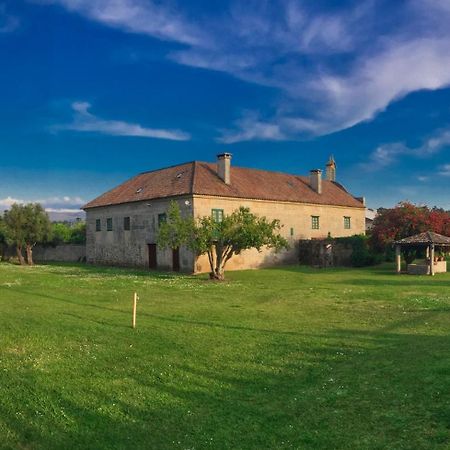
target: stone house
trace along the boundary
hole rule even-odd
[[[156,244],[158,227],[165,219],[171,201],[178,203],[183,214],[195,217],[211,215],[218,220],[241,206],[249,207],[256,214],[281,221],[283,234],[291,244],[290,250],[277,253],[266,249],[260,253],[255,250],[246,251],[230,260],[227,269],[246,269],[294,262],[298,261],[297,242],[302,239],[348,236],[365,232],[365,207],[363,198],[355,198],[340,184],[335,181],[336,165],[332,157],[328,163],[324,180],[321,170],[311,170],[309,177],[232,166],[232,156],[228,153],[218,155],[217,163],[191,162],[140,174],[84,205],[87,223],[87,263],[142,267],[153,269],[165,269],[195,273],[209,272],[209,265],[206,256],[197,257],[184,247],[176,250],[158,248]]]

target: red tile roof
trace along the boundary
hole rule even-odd
[[[322,185],[322,195],[315,192],[309,185],[309,177],[305,177],[283,173],[231,166],[231,185],[226,185],[217,174],[216,164],[195,161],[155,171],[142,173],[100,196],[84,206],[83,209],[164,198],[185,195],[200,195],[278,201],[355,207],[364,208],[363,204],[346,191],[339,183],[323,180]]]

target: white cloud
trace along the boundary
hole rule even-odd
[[[405,144],[400,142],[390,143],[384,144],[376,148],[369,157],[369,162],[361,164],[361,167],[370,171],[376,171],[392,165],[402,156],[421,158],[425,158],[430,157],[448,147],[450,148],[450,129],[444,129],[438,131],[432,136],[423,142],[423,144],[417,147],[409,147]],[[418,177],[419,181],[426,181],[427,177]]]
[[[80,207],[86,203],[82,198],[77,196],[73,197],[69,196],[65,196],[61,197],[57,196],[38,199],[31,200],[29,199],[21,199],[9,196],[6,197],[0,200],[0,211],[8,209],[14,204],[40,203],[45,208],[47,212],[80,212]]]
[[[9,208],[14,204],[21,204],[25,203],[23,200],[14,198],[9,196],[8,197],[1,199],[0,200],[0,210],[5,210]]]
[[[245,141],[256,139],[262,139],[272,141],[278,141],[286,139],[286,137],[281,130],[279,125],[274,123],[268,123],[255,116],[255,113],[250,112],[236,123],[238,130],[222,130],[222,137],[217,140],[220,142],[226,144],[231,144],[236,142]]]
[[[371,0],[356,0],[349,6],[343,3],[328,13],[314,9],[314,3],[298,0],[248,1],[232,0],[217,13],[194,16],[184,2],[174,0],[170,2],[135,0],[46,0],[108,26],[183,44],[181,48],[172,51],[167,57],[180,64],[225,72],[245,81],[276,89],[276,113],[262,121],[258,112],[250,114],[246,110],[235,122],[232,129],[222,130],[220,141],[228,143],[254,139],[271,140],[288,139],[332,133],[372,119],[392,103],[418,90],[434,90],[450,86],[450,8],[447,0],[407,0],[403,2],[389,2],[389,14],[392,24],[387,24],[384,4]],[[74,124],[81,131],[98,131],[108,133],[139,135],[147,134],[142,127],[121,122],[104,121],[89,114],[88,105],[77,111],[83,120]],[[397,150],[381,150],[391,154]],[[378,29],[382,21],[384,30]]]
[[[69,130],[83,132],[91,132],[114,136],[123,136],[134,137],[153,138],[180,141],[189,140],[191,135],[179,130],[171,130],[146,128],[140,125],[116,120],[106,120],[98,117],[89,112],[91,104],[87,102],[73,102],[72,107],[74,112],[73,121],[68,124],[62,124],[51,127],[52,131]]]
[[[450,177],[450,164],[444,164],[439,167],[439,171],[438,173],[442,176]]]
[[[82,15],[111,27],[134,33],[144,34],[164,40],[174,41],[187,44],[195,45],[203,43],[205,38],[200,28],[190,23],[181,14],[175,6],[165,5],[161,2],[149,0],[44,0],[43,3],[62,5],[70,11],[76,12]]]

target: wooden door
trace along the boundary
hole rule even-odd
[[[149,256],[149,269],[152,270],[156,270],[157,268],[157,245],[155,244],[148,244]]]
[[[179,272],[180,270],[180,252],[178,247],[177,249],[173,249],[172,256],[172,267],[174,272]]]

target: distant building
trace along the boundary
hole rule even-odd
[[[366,232],[370,231],[373,227],[374,221],[377,214],[377,211],[373,210],[374,209],[367,208],[366,213],[366,220],[365,218],[366,224]]]
[[[166,220],[170,201],[176,201],[183,213],[196,217],[210,215],[218,221],[241,206],[249,207],[256,214],[281,221],[283,234],[291,244],[291,249],[276,254],[271,250],[264,250],[260,253],[255,250],[247,251],[232,258],[227,267],[231,269],[248,269],[298,261],[296,243],[301,239],[348,236],[365,232],[365,207],[363,198],[355,198],[340,184],[336,182],[336,164],[332,157],[326,166],[326,179],[322,179],[322,170],[311,170],[309,177],[231,166],[232,156],[228,152],[218,155],[217,163],[191,162],[140,174],[83,206],[87,216],[87,261],[91,263],[134,266],[175,270],[199,273],[210,271],[206,256],[197,258],[187,249],[170,250],[158,248],[156,242],[159,225]]]

